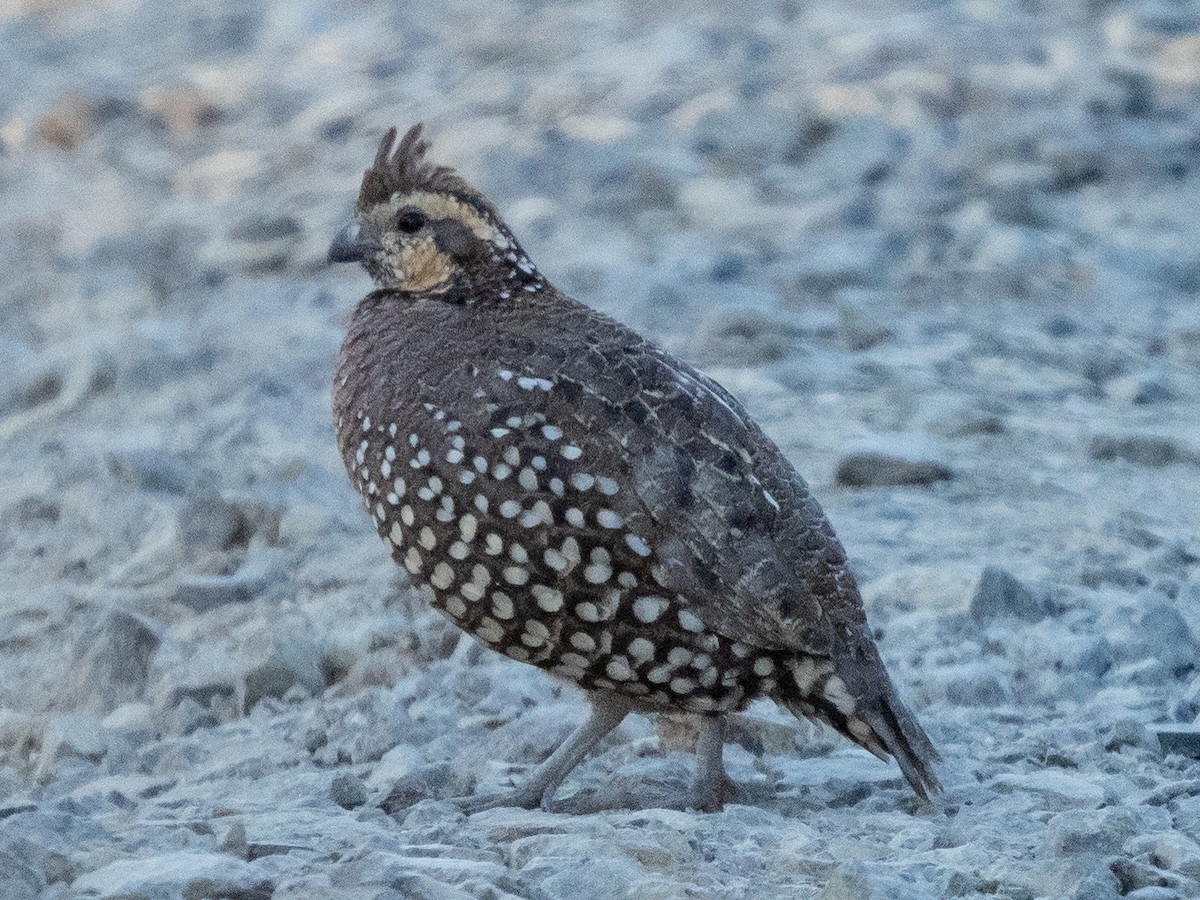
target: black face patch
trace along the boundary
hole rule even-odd
[[[471,256],[478,252],[481,240],[471,229],[461,222],[453,218],[439,219],[434,223],[433,230],[439,249],[453,257],[460,258]]]

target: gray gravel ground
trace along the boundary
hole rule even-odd
[[[1200,896],[1200,764],[1153,737],[1169,724],[1182,751],[1200,711],[1200,302],[1200,5],[1184,0],[893,3],[880,0],[739,3],[201,2],[2,0],[0,4],[0,684],[0,898],[476,898],[1047,898],[1160,900]],[[343,319],[368,284],[362,274],[323,268],[324,251],[384,127],[425,120],[440,160],[454,163],[498,203],[542,270],[562,288],[643,330],[714,375],[746,402],[814,486],[854,559],[887,665],[947,758],[945,810],[920,809],[894,769],[764,703],[734,722],[725,753],[740,801],[711,816],[678,808],[691,767],[688,723],[633,717],[567,783],[553,812],[502,809],[465,817],[444,798],[502,787],[546,754],[582,715],[581,696],[534,670],[472,648],[409,591],[355,501],[333,447],[328,388]]]

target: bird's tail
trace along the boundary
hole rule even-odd
[[[796,715],[821,720],[884,761],[894,758],[914,792],[924,800],[942,791],[934,769],[941,758],[928,736],[905,705],[899,699],[890,678],[877,656],[870,652],[847,665],[840,660],[835,667],[831,660],[814,657],[799,657],[788,664],[790,679],[785,675],[779,686],[784,704]]]

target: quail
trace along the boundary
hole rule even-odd
[[[898,696],[867,628],[861,597],[841,543],[804,480],[738,401],[720,385],[625,326],[558,291],[533,264],[491,202],[452,169],[430,163],[419,123],[401,138],[390,128],[363,177],[354,216],[329,247],[330,262],[361,262],[376,284],[351,315],[334,383],[334,420],[344,465],[392,555],[448,619],[487,647],[579,686],[591,701],[589,717],[510,794],[474,800],[474,807],[547,805],[568,773],[631,711],[691,713],[698,716],[697,773],[689,803],[698,810],[720,809],[726,780],[722,760],[724,716],[765,695],[800,716],[820,720],[882,759],[894,758],[913,790],[924,799],[939,791],[934,745]]]

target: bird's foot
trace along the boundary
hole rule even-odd
[[[497,808],[549,809],[551,797],[528,787],[519,787],[512,790],[481,795],[453,798],[449,800],[467,815]]]

